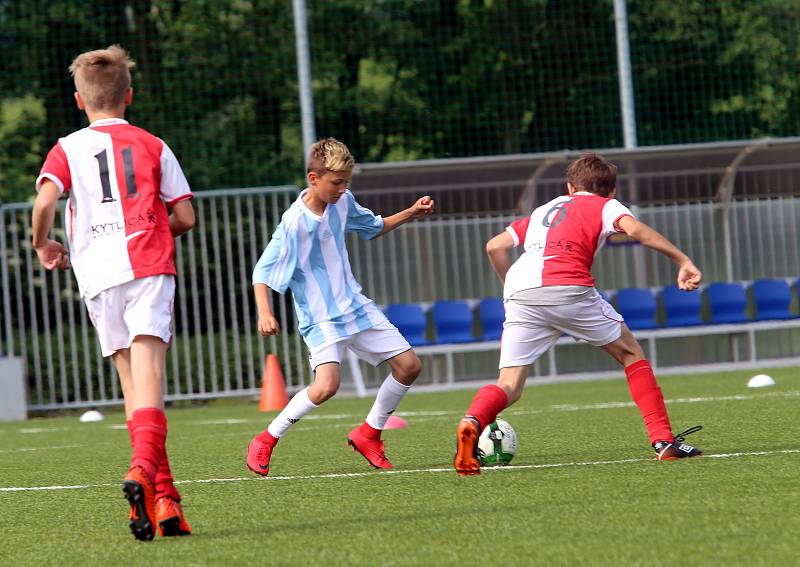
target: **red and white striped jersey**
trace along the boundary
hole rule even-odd
[[[175,274],[173,237],[170,232],[167,206],[192,197],[187,181],[176,158],[166,143],[152,134],[121,119],[102,119],[61,139],[50,151],[36,181],[37,192],[45,179],[52,180],[69,198],[65,213],[65,223],[70,251],[70,260],[83,296],[90,298],[111,287],[139,278],[162,274]]]
[[[511,267],[506,276],[503,297],[508,298],[522,290],[551,286],[594,286],[594,281],[591,272],[594,257],[609,235],[620,231],[616,222],[623,216],[633,216],[630,210],[615,199],[602,197],[588,192],[577,192],[570,196],[561,196],[535,209],[530,216],[514,222],[506,229],[514,239],[515,247],[524,244],[524,252]]]

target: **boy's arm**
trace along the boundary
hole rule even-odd
[[[259,331],[262,336],[272,335],[276,335],[280,330],[277,320],[274,316],[270,307],[270,290],[268,286],[257,282],[254,286],[254,292],[258,315],[258,327]]]
[[[648,225],[629,216],[625,216],[618,220],[617,225],[622,231],[642,244],[665,255],[673,261],[679,268],[677,284],[680,289],[690,291],[697,289],[702,277],[701,273],[688,256],[679,249],[666,238]]]
[[[514,237],[507,231],[498,234],[488,241],[486,245],[486,250],[489,260],[501,283],[504,285],[506,275],[512,264],[510,252],[515,246]]]
[[[192,229],[195,225],[196,219],[191,200],[187,199],[176,202],[172,208],[172,211],[169,217],[169,225],[171,234],[175,237],[182,235]]]
[[[412,206],[393,215],[384,218],[384,224],[383,229],[379,232],[377,236],[385,234],[411,220],[434,213],[434,200],[429,196],[424,196],[415,202]]]
[[[69,267],[69,261],[68,250],[60,243],[49,238],[49,234],[54,222],[57,201],[61,198],[59,189],[51,179],[45,179],[41,184],[39,191],[35,200],[32,215],[32,244],[42,265],[49,270]]]

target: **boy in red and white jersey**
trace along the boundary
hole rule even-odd
[[[181,497],[174,485],[165,446],[167,427],[162,390],[165,358],[172,332],[172,310],[175,287],[174,238],[195,226],[191,191],[175,155],[161,139],[124,121],[125,107],[132,102],[130,69],[135,65],[121,46],[80,54],[69,67],[76,86],[75,98],[79,109],[85,110],[91,125],[60,139],[49,152],[36,183],[37,195],[32,216],[33,244],[42,265],[49,270],[72,267],[91,319],[97,331],[103,356],[111,356],[120,377],[133,452],[129,469],[122,486],[130,505],[129,526],[136,539],[152,540],[157,527],[162,536],[188,535],[191,531],[179,504]],[[65,222],[69,251],[60,243],[49,238],[57,202],[62,194],[68,195]]]
[[[641,412],[652,445],[660,461],[701,455],[700,450],[685,443],[682,436],[696,429],[675,436],[672,431],[661,391],[641,347],[615,309],[602,298],[595,288],[591,268],[595,255],[610,234],[623,233],[670,258],[678,267],[677,285],[684,290],[697,290],[702,275],[689,257],[651,227],[635,219],[631,211],[614,198],[616,191],[616,167],[597,154],[587,153],[567,168],[568,194],[535,209],[531,215],[514,223],[487,243],[489,260],[504,286],[505,317],[497,384],[485,386],[479,390],[457,431],[457,449],[454,464],[459,475],[479,474],[480,466],[477,457],[477,442],[480,432],[495,420],[498,414],[521,397],[530,365],[549,349],[563,333],[602,348],[624,367],[631,396]],[[509,250],[521,244],[525,251],[512,266]]]

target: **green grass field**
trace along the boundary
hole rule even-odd
[[[194,534],[186,538],[136,542],[127,530],[127,508],[119,487],[130,453],[122,412],[107,413],[105,422],[82,424],[73,415],[0,425],[0,565],[483,565],[797,565],[800,527],[800,494],[798,490],[800,373],[797,369],[771,370],[778,386],[751,391],[745,385],[751,372],[660,378],[675,430],[702,423],[704,430],[688,438],[708,455],[691,461],[656,462],[623,380],[528,387],[522,401],[501,415],[515,427],[521,444],[511,467],[485,470],[479,477],[458,477],[450,467],[454,445],[454,428],[474,392],[409,395],[400,409],[410,428],[386,432],[387,452],[397,469],[377,473],[345,445],[345,435],[367,413],[372,399],[334,399],[295,426],[275,450],[269,479],[255,479],[243,467],[247,442],[267,422],[254,403],[227,402],[170,410],[169,451]]]

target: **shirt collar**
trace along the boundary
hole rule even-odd
[[[88,127],[94,127],[125,124],[124,125],[128,124],[128,122],[121,118],[106,118],[102,119],[99,119],[92,122]]]

